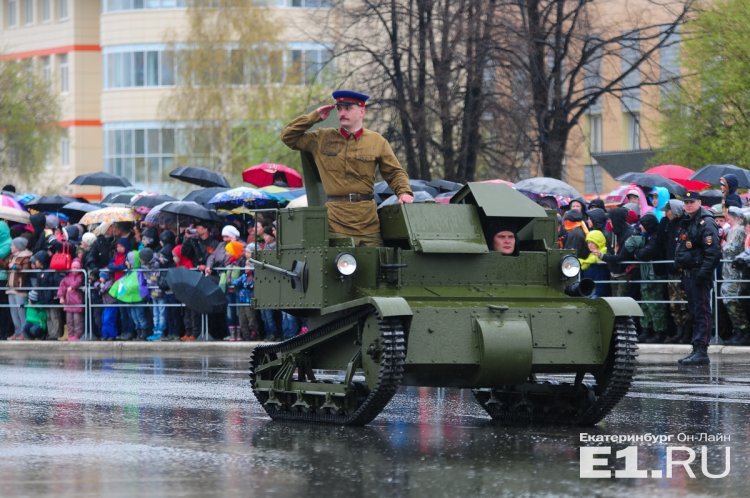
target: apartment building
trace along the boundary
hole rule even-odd
[[[50,182],[27,186],[36,192],[66,191],[95,198],[102,194],[99,190],[66,186],[78,174],[102,170],[125,176],[137,187],[168,192],[176,186],[167,178],[180,148],[180,126],[167,121],[159,109],[159,104],[174,87],[176,75],[173,52],[169,48],[168,35],[184,36],[187,31],[187,0],[1,0],[0,27],[0,57],[27,60],[36,67],[60,94],[63,107],[62,127],[65,131],[58,153],[48,166]],[[330,55],[331,45],[309,40],[320,14],[328,10],[326,0],[269,0],[266,4],[283,16],[287,32],[283,36],[282,64],[305,70],[322,63]]]

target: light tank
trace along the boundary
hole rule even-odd
[[[594,282],[580,278],[580,266],[571,251],[557,248],[555,216],[505,184],[469,183],[447,205],[432,203],[389,205],[379,210],[384,247],[354,247],[351,239],[329,238],[322,186],[310,156],[302,154],[309,207],[280,209],[277,221],[277,249],[259,252],[255,259],[255,308],[287,311],[305,320],[310,331],[279,343],[258,345],[252,352],[250,366],[251,387],[257,399],[271,418],[358,426],[374,420],[402,385],[468,388],[493,420],[505,424],[595,424],[605,417],[625,395],[634,376],[637,346],[633,317],[643,315],[635,300],[621,297],[589,298]],[[489,227],[515,225],[520,253],[508,257],[489,249]]]

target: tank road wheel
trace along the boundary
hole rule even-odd
[[[406,355],[405,322],[401,317],[378,319],[373,307],[366,307],[306,333],[278,344],[256,346],[251,355],[250,368],[251,385],[257,399],[272,419],[330,423],[344,425],[363,425],[375,418],[391,399],[401,383]]]
[[[593,425],[603,419],[626,394],[634,377],[637,352],[637,341],[636,330],[631,317],[621,317],[616,319],[609,353],[605,362],[600,369],[591,372],[596,383],[590,385],[582,382],[583,374],[577,375],[574,382],[541,382],[532,377],[527,383],[507,386],[497,389],[474,389],[475,398],[494,420],[500,423],[510,425],[544,424],[563,425]]]

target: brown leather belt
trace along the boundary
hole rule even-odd
[[[352,202],[369,201],[374,199],[374,196],[370,194],[366,194],[352,193],[353,194],[341,195],[331,195],[327,196],[327,201],[338,202]]]

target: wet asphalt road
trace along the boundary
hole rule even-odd
[[[0,496],[165,496],[394,497],[529,496],[745,496],[749,474],[750,398],[750,355],[719,357],[707,368],[677,369],[674,356],[644,356],[632,391],[607,419],[594,428],[562,427],[506,428],[495,426],[474,401],[470,390],[403,388],[375,421],[363,429],[272,423],[253,398],[247,380],[247,355],[162,354],[158,357],[134,354],[58,353],[0,351]],[[669,455],[678,461],[690,455],[676,446],[689,447],[697,456],[689,466],[696,478],[691,478],[683,466],[674,466],[672,478],[581,478],[581,446],[611,447],[612,456],[590,468],[608,473],[615,468],[666,473]],[[648,435],[672,436],[672,443],[603,443],[600,439],[612,435]],[[677,441],[703,432],[720,436],[730,441]],[[727,476],[711,479],[704,474],[719,475],[730,466]],[[600,441],[581,442],[583,432]]]

